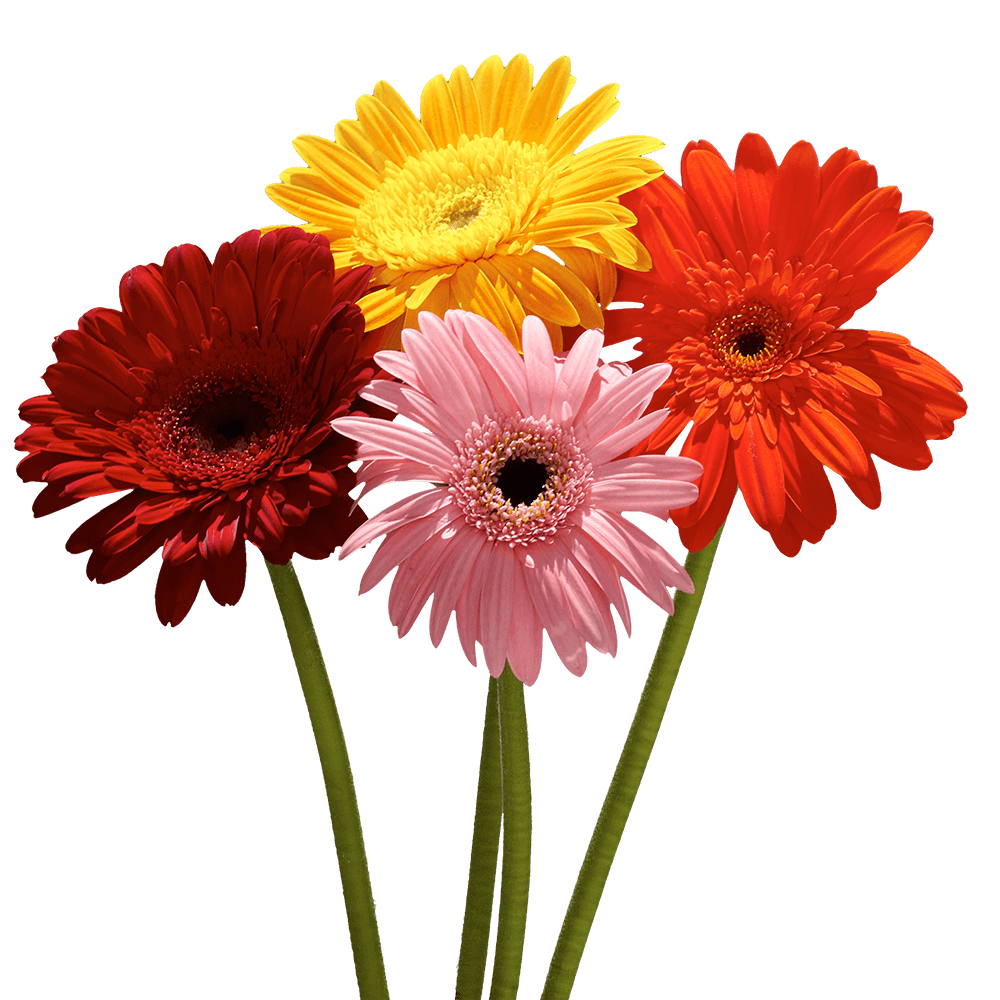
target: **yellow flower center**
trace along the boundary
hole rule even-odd
[[[422,151],[418,156],[408,157],[401,166],[387,162],[384,182],[366,198],[359,209],[354,233],[357,248],[366,260],[404,271],[422,270],[477,260],[497,253],[523,253],[532,247],[529,239],[517,240],[521,230],[545,203],[556,176],[546,169],[546,149],[538,144],[504,140],[502,130],[494,136],[461,137],[457,146]]]

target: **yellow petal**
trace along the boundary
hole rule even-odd
[[[614,299],[617,288],[617,269],[615,264],[606,258],[589,250],[576,247],[562,247],[555,251],[557,255],[564,263],[585,285],[601,306],[606,308]]]
[[[622,266],[639,271],[646,271],[651,268],[652,262],[644,246],[629,232],[619,229],[609,229],[598,233],[574,238],[570,241],[570,245],[592,250],[607,257]]]
[[[509,136],[527,142],[546,143],[556,122],[557,117],[571,90],[575,81],[570,74],[570,59],[564,56],[556,60],[547,68],[529,96],[521,117],[517,134]]]
[[[480,65],[473,78],[473,83],[477,94],[480,110],[482,126],[482,135],[493,136],[499,126],[495,125],[497,101],[500,81],[504,71],[503,65],[498,56],[491,56]]]
[[[651,176],[657,176],[663,172],[663,168],[651,161],[638,158],[643,154],[662,149],[664,144],[660,140],[647,136],[627,136],[602,141],[576,154],[573,160],[573,169],[588,168],[605,165],[613,162],[620,164],[624,157],[637,157],[626,164],[639,168],[652,170]]]
[[[459,65],[453,72],[449,81],[449,88],[458,115],[460,131],[470,138],[482,133],[482,123],[479,102],[475,87],[465,67]]]
[[[291,184],[269,184],[265,190],[270,199],[284,209],[299,218],[335,231],[341,236],[347,236],[353,232],[357,210],[309,189]]]
[[[435,147],[423,126],[408,105],[391,85],[384,81],[380,81],[375,87],[373,93],[374,98],[382,103],[396,120],[398,126],[405,130],[407,136],[413,148],[418,151]]]
[[[520,138],[518,130],[525,105],[531,92],[532,68],[525,55],[519,54],[512,59],[501,76],[495,97],[492,134],[498,129],[503,129],[505,137],[509,140]]]
[[[619,88],[618,84],[607,84],[584,100],[567,111],[556,123],[550,137],[545,144],[551,163],[555,163],[574,152],[581,142],[612,117],[619,107],[619,103],[615,98]]]
[[[355,105],[359,123],[375,148],[383,153],[390,160],[400,166],[409,156],[419,155],[420,150],[386,105],[372,96],[363,95],[357,101]]]
[[[405,311],[405,301],[409,291],[408,287],[389,286],[369,293],[360,298],[358,303],[364,315],[366,330],[374,329],[387,324]]]
[[[359,123],[353,120],[340,120],[335,127],[336,143],[359,158],[365,163],[372,167],[376,173],[381,173],[381,168],[385,156],[380,156]]]
[[[600,325],[601,314],[593,297],[580,279],[558,262],[540,253],[534,251],[515,257],[497,254],[490,261],[510,285],[527,313],[537,315],[563,326],[584,325]]]
[[[435,288],[440,282],[449,278],[455,273],[455,268],[449,268],[428,274],[425,272],[421,272],[419,283],[413,286],[411,291],[406,300],[406,307],[410,310],[418,310],[425,306],[425,302]]]
[[[297,167],[284,170],[280,175],[281,183],[303,187],[337,201],[341,200],[336,189],[316,170],[306,167]]]
[[[326,178],[335,189],[341,192],[345,200],[357,206],[380,184],[381,179],[368,163],[345,148],[324,138],[310,135],[301,135],[293,141],[294,148],[303,160]]]
[[[442,75],[438,75],[427,83],[422,90],[420,105],[421,120],[436,147],[457,146],[462,129],[451,92]]]
[[[537,244],[548,244],[571,239],[618,225],[616,216],[608,209],[613,205],[609,202],[600,206],[592,205],[581,205],[559,206],[552,209],[532,225],[530,234]]]
[[[551,196],[554,202],[561,205],[575,202],[582,203],[602,202],[606,200],[615,199],[620,195],[641,186],[649,181],[650,176],[648,171],[634,167],[631,160],[627,165],[613,164],[600,169],[588,168],[570,170],[556,182],[552,189]]]
[[[452,299],[455,307],[474,312],[489,320],[499,327],[510,326],[510,313],[507,302],[500,296],[494,283],[481,265],[484,262],[469,262],[457,270],[452,281],[451,290]],[[489,268],[496,275],[495,269]]]

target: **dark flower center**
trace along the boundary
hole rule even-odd
[[[136,414],[130,428],[139,450],[149,464],[185,489],[215,488],[228,490],[258,481],[283,461],[298,426],[283,373],[253,372],[244,367],[228,366],[211,371],[196,371],[170,385],[168,372],[150,394],[145,408]]]
[[[514,506],[531,504],[542,492],[548,479],[549,471],[547,467],[534,459],[528,458],[512,457],[505,462],[497,477],[496,485],[506,499]]]
[[[712,325],[709,335],[711,344],[718,359],[734,374],[745,374],[762,373],[773,366],[777,354],[786,344],[790,325],[770,304],[756,300],[733,303],[727,312]]]
[[[189,415],[190,426],[208,449],[217,452],[245,449],[250,442],[268,429],[271,410],[248,392],[236,389],[203,401]]]
[[[758,327],[754,327],[739,334],[736,339],[734,346],[736,351],[744,357],[755,357],[763,351],[766,345],[766,333]]]

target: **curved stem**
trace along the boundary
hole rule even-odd
[[[527,729],[522,683],[506,665],[498,684],[499,729],[503,811],[503,852],[497,937],[490,1000],[514,1000],[518,989],[525,931],[530,871],[531,817],[530,778]]]
[[[388,992],[358,807],[343,731],[311,617],[291,562],[282,566],[266,562],[299,676],[318,750],[330,809],[360,996],[364,1000],[388,1000]]]
[[[676,593],[674,614],[668,618],[620,758],[584,859],[558,939],[542,994],[542,1000],[568,1000],[603,890],[631,808],[648,761],[699,610],[724,524],[710,544],[700,551],[689,553],[685,566],[695,586],[694,594]]]
[[[499,846],[502,810],[502,793],[499,732],[498,680],[491,677],[488,686],[467,895],[456,983],[455,1000],[481,1000],[485,978]]]

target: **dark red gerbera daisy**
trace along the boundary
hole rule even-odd
[[[17,438],[16,447],[29,453],[17,467],[22,480],[47,483],[33,505],[36,516],[46,515],[88,497],[127,490],[126,494],[82,524],[66,543],[70,552],[92,551],[86,570],[100,584],[123,577],[161,547],[163,560],[156,587],[156,609],[161,622],[177,625],[190,610],[203,580],[218,604],[236,604],[244,590],[247,539],[273,563],[286,563],[294,553],[323,559],[366,519],[347,494],[356,481],[349,467],[356,445],[332,430],[329,421],[362,407],[355,394],[376,373],[372,360],[357,353],[365,327],[356,299],[367,289],[370,269],[359,267],[337,280],[327,238],[290,227],[264,235],[254,230],[221,247],[213,264],[196,245],[173,247],[162,265],[136,266],[120,283],[121,310],[94,308],[53,342],[57,360],[43,376],[51,393],[25,401],[20,416],[32,425]]]

